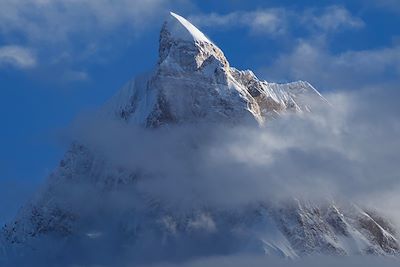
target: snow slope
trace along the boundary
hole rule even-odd
[[[170,18],[170,23],[173,25],[168,27],[171,31],[171,35],[175,37],[181,38],[183,40],[187,40],[191,41],[191,40],[199,42],[205,42],[212,43],[206,36],[187,20],[176,13],[170,12],[170,14],[173,18]],[[179,21],[180,25],[176,25],[178,24],[172,19],[174,18]]]
[[[320,101],[326,101],[309,83],[300,81],[288,84],[278,84],[261,81],[250,71],[240,71],[231,67],[223,52],[193,25],[182,17],[172,13],[171,16],[163,26],[160,37],[159,60],[155,70],[147,77],[141,77],[129,83],[108,103],[106,108],[110,113],[115,112],[117,118],[122,117],[127,121],[149,127],[159,126],[165,123],[172,123],[200,121],[230,121],[234,122],[246,118],[262,124],[271,116],[287,110],[301,112],[311,110],[309,98]]]

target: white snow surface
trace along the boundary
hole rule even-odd
[[[171,20],[168,20],[169,28],[171,30],[171,34],[174,36],[178,39],[190,41],[207,42],[211,43],[211,41],[198,29],[191,23],[187,20],[181,16],[175,13],[171,12],[170,11],[170,15],[175,19],[177,19],[175,21]]]

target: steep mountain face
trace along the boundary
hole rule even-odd
[[[150,127],[156,127],[163,124],[174,123],[208,121],[227,121],[236,122],[247,118],[263,124],[268,117],[280,112],[288,110],[299,111],[309,111],[310,107],[307,103],[307,97],[314,98],[325,101],[321,95],[307,82],[296,82],[288,84],[277,84],[261,81],[250,71],[240,71],[230,66],[222,51],[202,33],[186,20],[176,14],[172,14],[170,19],[165,23],[161,31],[158,65],[153,73],[146,77],[142,77],[131,82],[112,99],[108,105],[108,109],[116,113],[117,118],[121,117],[128,121]]]
[[[44,246],[42,244],[64,244],[60,251],[68,244],[84,244],[90,246],[91,242],[107,244],[120,253],[126,250],[139,261],[172,260],[211,254],[215,255],[241,251],[255,252],[292,257],[320,253],[334,255],[365,254],[396,255],[399,251],[399,244],[395,233],[389,223],[374,213],[363,210],[353,205],[338,205],[332,202],[316,203],[294,199],[276,203],[261,202],[244,208],[223,210],[215,207],[206,207],[183,212],[175,212],[173,207],[165,205],[158,200],[139,193],[134,185],[145,174],[123,168],[114,162],[110,162],[79,142],[73,144],[38,196],[21,210],[15,221],[4,227],[1,239],[4,257],[26,254],[26,250],[36,251],[43,247],[49,251],[57,250],[52,245]],[[254,121],[262,126],[269,120],[283,112],[310,112],[314,101],[326,101],[308,82],[278,84],[261,81],[250,71],[240,71],[230,66],[222,51],[192,24],[178,15],[172,13],[161,31],[158,64],[153,72],[134,79],[118,92],[102,109],[102,114],[128,124],[156,130],[166,125],[208,122],[233,124],[245,121]],[[124,203],[124,209],[111,209],[117,200]],[[150,257],[148,251],[154,252]]]

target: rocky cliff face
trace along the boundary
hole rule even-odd
[[[147,77],[140,78],[131,82],[116,95],[108,104],[108,109],[117,113],[117,118],[122,116],[125,120],[151,127],[168,123],[197,122],[202,121],[237,122],[246,118],[263,124],[269,116],[288,110],[300,112],[309,111],[311,107],[307,102],[307,98],[314,98],[320,101],[325,101],[321,95],[307,82],[296,82],[288,84],[277,84],[261,81],[250,71],[240,71],[230,66],[222,51],[203,34],[182,17],[175,14],[163,25],[160,37],[159,60],[155,70]]]
[[[86,243],[91,241],[111,243],[115,249],[121,251],[129,247],[130,253],[140,258],[144,251],[150,250],[155,252],[151,259],[142,259],[149,261],[161,258],[182,258],[207,254],[222,254],[240,250],[292,257],[319,253],[335,255],[366,254],[395,255],[400,251],[396,235],[389,223],[377,215],[352,205],[337,205],[333,202],[315,203],[293,198],[283,202],[273,203],[264,202],[244,208],[222,210],[218,208],[208,207],[177,213],[173,208],[137,192],[135,188],[136,180],[144,178],[140,171],[128,170],[106,160],[89,149],[84,144],[74,143],[49,179],[47,184],[34,200],[23,208],[15,220],[4,227],[2,232],[3,256],[18,254],[27,249],[40,250],[41,242],[52,240],[58,244],[71,242]],[[125,123],[154,129],[173,124],[212,122],[232,124],[251,120],[261,126],[283,112],[311,112],[313,101],[327,101],[308,83],[303,81],[286,84],[278,84],[261,81],[250,71],[241,71],[231,67],[221,50],[202,33],[185,19],[173,13],[161,29],[158,65],[153,72],[134,79],[118,92],[102,109],[102,114]],[[107,201],[116,192],[123,193],[123,203],[134,203],[123,210],[109,212]],[[92,195],[100,196],[101,209],[97,200],[90,199]]]

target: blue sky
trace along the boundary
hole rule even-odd
[[[372,87],[395,88],[400,81],[400,2],[396,0],[305,1],[244,1],[234,0],[228,1],[140,0],[122,0],[117,2],[108,0],[56,0],[2,0],[0,4],[0,117],[1,124],[0,153],[0,187],[11,189],[0,198],[0,221],[7,217],[11,206],[18,206],[57,165],[68,145],[63,133],[74,118],[101,105],[125,83],[137,74],[152,68],[157,61],[158,35],[164,18],[172,10],[191,20],[223,50],[231,64],[240,69],[252,69],[260,78],[278,82],[297,80],[307,80],[316,86],[322,93],[334,90],[358,90]]]

